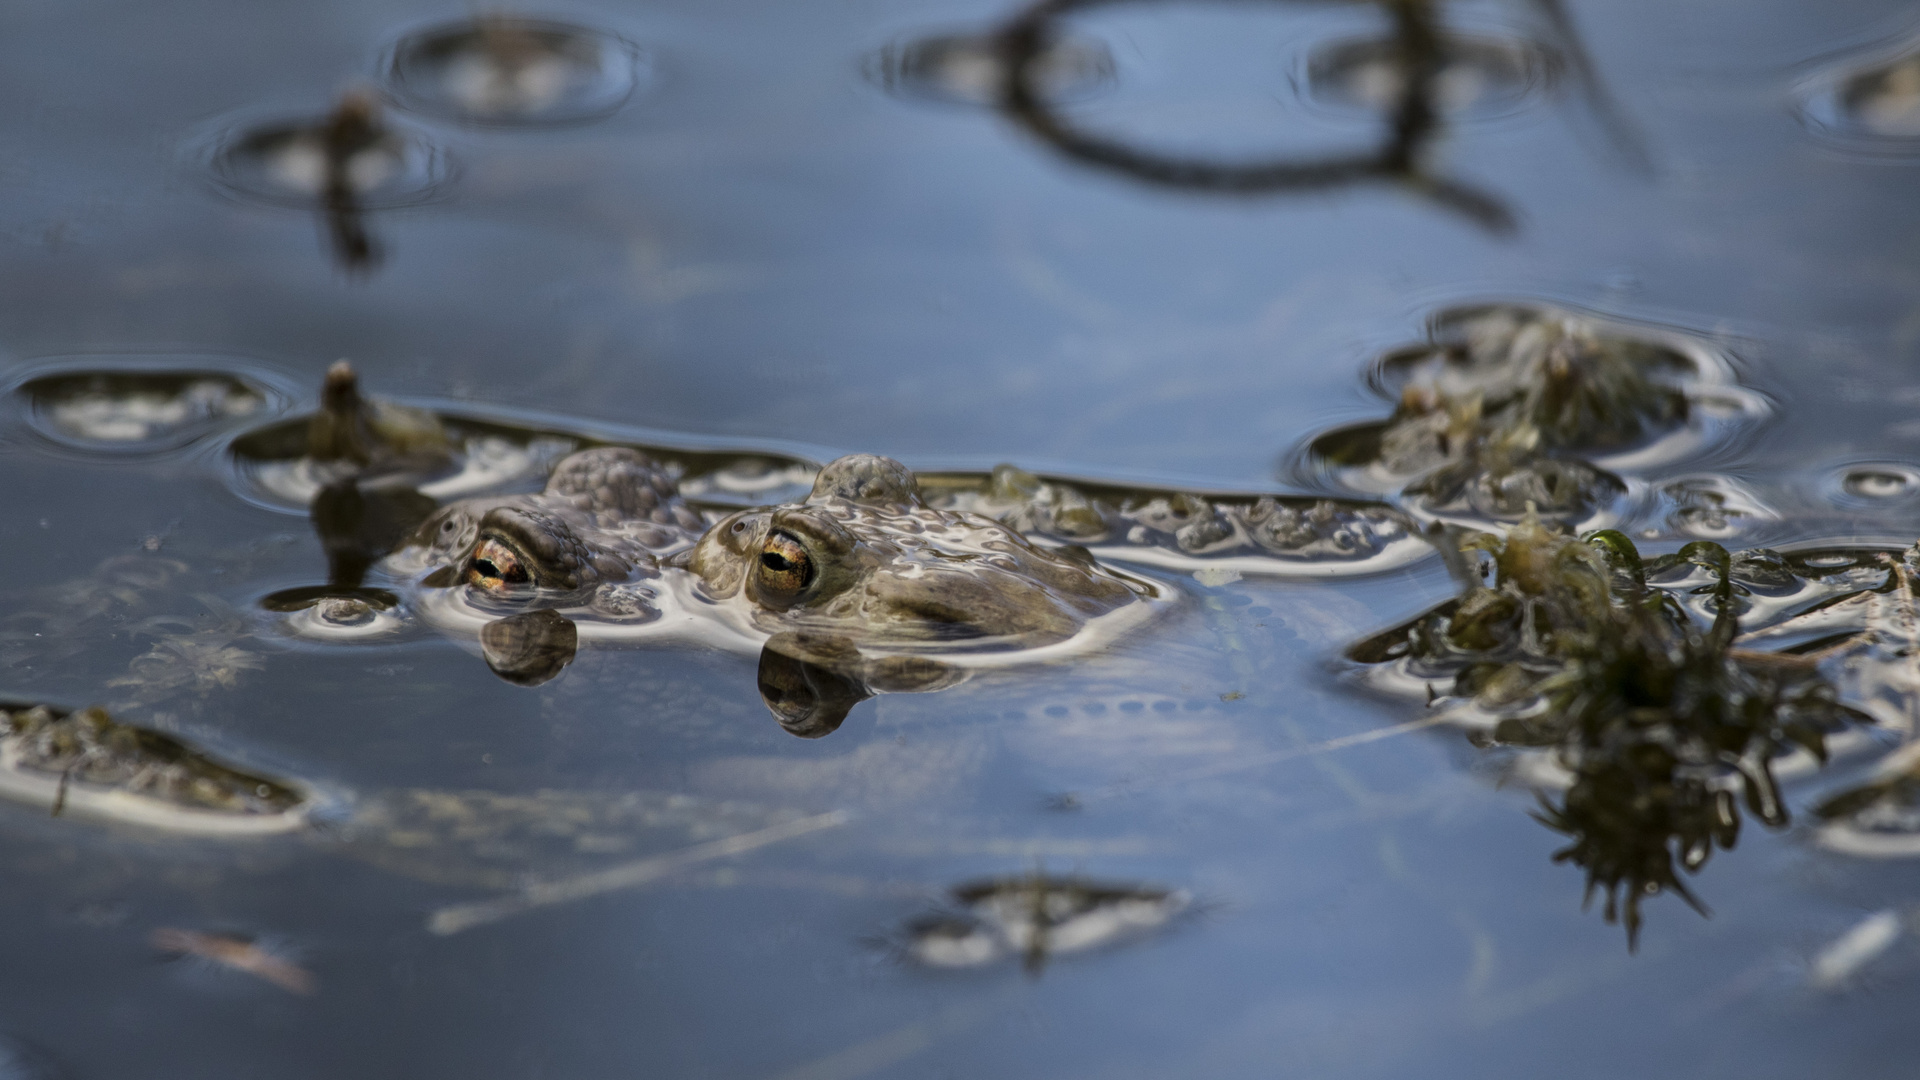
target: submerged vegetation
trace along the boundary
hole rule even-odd
[[[1762,551],[1731,554],[1718,544],[1695,541],[1673,554],[1643,560],[1628,537],[1611,529],[1575,539],[1530,516],[1501,536],[1475,533],[1459,545],[1460,554],[1480,560],[1463,595],[1409,625],[1353,646],[1348,655],[1362,662],[1394,661],[1429,685],[1451,675],[1450,701],[1433,701],[1475,723],[1485,744],[1545,750],[1571,777],[1563,793],[1541,796],[1540,821],[1572,839],[1554,858],[1581,867],[1587,875],[1588,893],[1605,892],[1607,920],[1624,922],[1631,943],[1638,935],[1642,899],[1667,891],[1705,911],[1678,871],[1700,871],[1716,848],[1732,849],[1739,835],[1742,807],[1767,827],[1784,827],[1790,818],[1773,770],[1778,759],[1797,750],[1824,761],[1829,735],[1866,716],[1845,705],[1812,656],[1758,652],[1739,647],[1742,580],[1791,575],[1778,555]],[[1688,611],[1687,599],[1701,600],[1704,613]]]

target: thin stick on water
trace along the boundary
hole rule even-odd
[[[851,816],[843,811],[832,811],[705,843],[589,873],[549,882],[538,882],[498,898],[448,906],[435,911],[426,922],[428,931],[444,937],[548,906],[576,901],[611,891],[635,887],[659,879],[688,866],[735,855],[847,823]]]
[[[1237,758],[1233,760],[1155,776],[1148,780],[1118,783],[1082,796],[1082,800],[1118,797],[1146,789],[1207,779],[1361,745],[1451,722],[1453,717],[1445,710],[1436,714],[1393,726],[1342,736],[1288,749]]]

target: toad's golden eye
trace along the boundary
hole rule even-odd
[[[763,545],[757,569],[757,581],[761,592],[775,599],[792,599],[805,590],[814,578],[815,570],[811,558],[801,543],[788,533],[775,531],[769,534]]]
[[[479,544],[468,561],[465,575],[468,583],[489,591],[502,591],[515,587],[530,584],[532,579],[523,557],[510,546],[495,538],[488,537]]]

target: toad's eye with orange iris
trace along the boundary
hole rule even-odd
[[[787,600],[795,598],[810,585],[815,575],[813,562],[802,544],[790,534],[777,531],[769,534],[763,545],[756,570],[757,580],[760,591],[769,598]]]
[[[468,561],[465,575],[468,583],[489,591],[501,591],[530,584],[532,579],[524,558],[510,546],[497,539],[489,537],[480,543]]]

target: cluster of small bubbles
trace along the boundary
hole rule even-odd
[[[288,626],[297,636],[329,641],[349,641],[384,636],[400,629],[402,623],[396,612],[379,610],[363,603],[349,601],[341,604],[319,605],[288,615]]]
[[[1903,497],[1912,493],[1920,480],[1912,472],[1870,468],[1852,470],[1842,479],[1842,487],[1848,494],[1871,499],[1887,499]]]
[[[1666,533],[1708,540],[1726,540],[1746,532],[1759,522],[1778,519],[1778,515],[1743,486],[1726,477],[1707,475],[1676,479],[1661,486],[1658,496],[1670,507],[1661,524],[1643,529],[1642,536],[1655,539]]]
[[[705,473],[680,478],[680,494],[691,500],[728,506],[770,505],[805,500],[812,487],[818,470],[813,466],[788,460],[748,458],[727,463],[724,467]]]
[[[945,34],[892,44],[879,51],[868,63],[869,76],[890,93],[941,102],[974,105],[993,105],[1000,101],[1007,79],[1006,63],[1001,45],[991,35]],[[1110,84],[1114,76],[1114,61],[1108,48],[1098,41],[1068,38],[1053,42],[1030,61],[1030,82],[1047,101],[1056,102],[1085,96]]]
[[[1454,36],[1443,42],[1440,67],[1434,78],[1433,99],[1443,113],[1481,117],[1514,111],[1534,96],[1550,91],[1560,67],[1556,56],[1533,42],[1482,37]],[[1308,88],[1315,98],[1329,103],[1378,111],[1398,105],[1406,87],[1405,65],[1398,42],[1388,39],[1362,39],[1332,43],[1314,51],[1307,64]]]
[[[497,15],[481,15],[411,33],[394,45],[386,67],[387,90],[397,102],[414,111],[474,124],[515,125],[570,123],[602,117],[616,110],[630,98],[646,76],[645,59],[633,44],[607,32],[562,22]]]
[[[595,614],[623,622],[635,622],[652,620],[660,616],[656,589],[638,584],[605,584],[596,589],[590,605]]]
[[[18,389],[28,402],[30,424],[47,437],[68,445],[108,451],[148,451],[184,445],[229,423],[261,412],[268,404],[268,394],[240,379],[216,373],[93,370],[50,374],[29,380]]]
[[[311,640],[333,642],[352,642],[384,637],[399,631],[405,624],[395,597],[380,590],[365,590],[332,592],[312,589],[296,589],[268,596],[261,601],[267,610],[283,612],[282,626],[293,636]]]
[[[1851,566],[1857,561],[1855,557],[1850,555],[1837,553],[1831,554],[1807,556],[1801,560],[1806,566],[1816,569],[1837,569]]]
[[[1852,463],[1831,471],[1823,481],[1822,488],[1830,499],[1844,506],[1861,509],[1880,509],[1912,501],[1920,494],[1920,467],[1894,462]]]
[[[355,597],[330,597],[317,602],[312,609],[316,620],[330,626],[342,628],[357,628],[372,624],[377,617],[377,612],[366,600]]]

